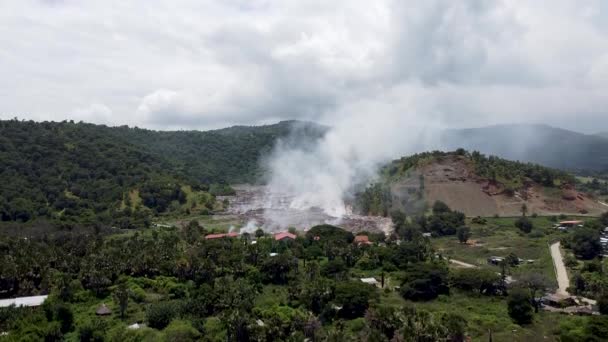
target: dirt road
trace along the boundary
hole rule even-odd
[[[566,268],[563,259],[560,248],[560,242],[556,242],[550,246],[550,250],[554,265],[558,284],[558,288],[555,294],[566,296],[568,296],[567,288],[569,287],[569,280]]]
[[[608,204],[600,201],[597,202],[600,204],[608,207]]]
[[[476,268],[477,266],[460,261],[453,259],[449,259],[449,262],[460,266],[466,268]]]

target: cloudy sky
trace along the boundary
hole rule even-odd
[[[604,0],[499,1],[313,0],[185,0],[158,1],[0,0],[0,119],[15,117],[38,120],[78,120],[115,125],[125,124],[158,129],[204,129],[236,124],[259,124],[285,119],[317,120],[330,124],[346,119],[353,110],[372,119],[403,116],[458,127],[517,122],[540,122],[587,132],[608,130],[608,2]]]

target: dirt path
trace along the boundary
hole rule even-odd
[[[463,267],[466,268],[477,268],[477,266],[460,261],[453,259],[449,259],[449,262]]]
[[[550,250],[554,265],[558,284],[558,288],[555,294],[566,296],[568,296],[567,288],[569,287],[569,280],[567,272],[565,265],[563,261],[563,257],[560,248],[560,242],[556,242],[550,246]]]
[[[600,201],[598,201],[598,203],[604,206],[607,206],[608,208],[608,204]]]

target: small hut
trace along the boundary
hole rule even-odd
[[[104,302],[96,311],[96,315],[100,316],[104,316],[111,315],[112,313],[111,309],[108,308]]]

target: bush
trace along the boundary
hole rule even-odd
[[[178,314],[178,304],[174,302],[162,302],[158,303],[151,304],[148,308],[146,312],[146,320],[149,326],[153,328],[161,330],[167,326]]]
[[[510,294],[507,301],[508,309],[508,313],[511,318],[518,324],[522,325],[531,323],[533,318],[533,307],[531,303],[531,299],[525,291],[521,289],[514,289]]]
[[[529,233],[531,232],[533,228],[533,224],[532,223],[528,218],[524,217],[519,217],[515,222],[515,226],[525,233]]]
[[[190,322],[181,320],[174,320],[164,329],[163,333],[165,341],[197,341],[200,337],[200,332],[193,327]]]
[[[599,312],[603,315],[608,315],[608,294],[603,294],[598,298],[597,303]]]
[[[602,247],[599,241],[599,233],[591,229],[585,228],[575,230],[572,236],[569,244],[573,251],[576,256],[587,261],[596,257],[601,253]]]

